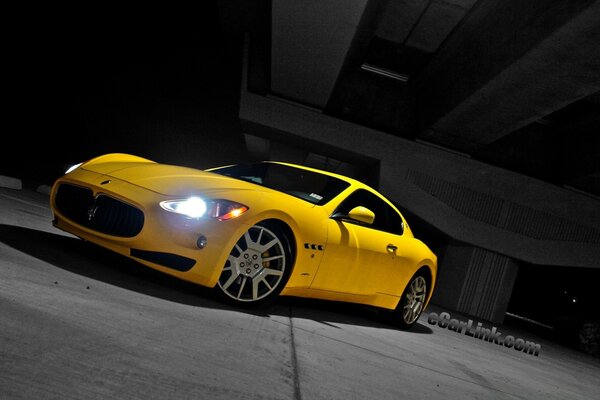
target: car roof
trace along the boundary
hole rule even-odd
[[[393,203],[377,190],[371,187],[365,183],[350,177],[319,169],[318,168],[310,167],[293,163],[271,160],[264,160],[255,162],[232,164],[220,167],[207,169],[206,171],[210,171],[231,166],[245,164],[257,164],[266,163],[284,165],[290,167],[309,171],[340,179],[350,184],[350,187],[354,190],[359,188],[366,189],[374,193],[395,208],[397,208]]]
[[[318,173],[336,178],[358,186],[364,186],[369,187],[366,184],[355,179],[342,175],[327,171],[316,168],[301,165],[287,162],[275,161],[262,161],[265,163],[271,163],[284,165],[296,168]]]

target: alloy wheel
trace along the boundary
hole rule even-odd
[[[267,297],[278,290],[283,281],[287,266],[287,260],[284,245],[276,233],[261,225],[255,225],[248,230],[238,241],[230,253],[218,283],[219,287],[224,294],[235,301],[249,303],[258,301]]]
[[[404,322],[408,325],[413,324],[419,317],[424,307],[426,298],[427,284],[423,276],[417,276],[411,283],[407,290],[406,297],[403,305],[402,312]]]

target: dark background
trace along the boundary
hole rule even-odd
[[[203,0],[201,7],[173,10],[154,8],[124,9],[120,7],[97,9],[72,9],[39,11],[22,19],[19,42],[13,43],[8,60],[10,105],[7,115],[12,122],[5,134],[5,143],[9,138],[16,143],[4,150],[0,172],[40,183],[52,183],[68,166],[108,152],[132,153],[161,162],[172,162],[195,167],[205,168],[243,159],[246,153],[237,116],[241,67],[242,35],[221,32],[217,5],[213,2]]]

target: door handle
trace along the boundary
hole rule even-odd
[[[395,252],[397,250],[397,246],[396,246],[392,244],[388,244],[387,247],[387,251],[391,253]]]

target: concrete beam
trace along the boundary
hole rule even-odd
[[[444,0],[434,0],[427,2],[427,8],[421,17],[418,23],[406,41],[406,45],[420,50],[425,52],[432,53],[436,51],[440,45],[459,22],[473,5],[474,0],[456,0],[452,1]]]
[[[266,131],[277,132],[279,141],[320,143],[326,148],[338,148],[340,152],[360,152],[365,157],[380,160],[380,190],[412,213],[449,236],[461,242],[533,264],[596,268],[600,267],[600,243],[595,243],[596,227],[600,225],[600,216],[597,212],[600,203],[596,200],[546,183],[418,143],[330,117],[310,110],[243,91],[240,104],[240,117],[243,122],[254,126],[253,135],[262,127]],[[499,206],[499,218],[491,223],[475,216],[469,217],[462,211],[444,202],[412,182],[409,177],[415,171],[429,179],[445,181],[444,185],[452,188],[454,196],[458,196],[471,212],[475,209],[478,215],[487,215],[490,211],[487,201],[471,202],[470,197],[493,199]],[[578,236],[584,237],[591,228],[592,242],[537,238],[526,235],[531,226],[521,226],[529,219],[533,225],[541,219],[542,226],[552,227],[555,221],[563,221]]]
[[[419,78],[417,85],[420,136],[424,139],[470,152],[599,90],[600,86],[600,1],[567,2],[560,0],[551,0],[540,2],[526,2],[519,0],[481,0],[445,43],[427,69]]]
[[[368,1],[364,0],[353,0],[344,2],[343,6],[336,0],[312,0],[300,2],[272,1],[271,74],[271,91],[277,95],[323,109],[327,103]]]
[[[426,8],[430,2],[429,0],[398,0],[391,1],[387,4],[384,12],[375,32],[377,36],[389,41],[397,43],[404,43],[418,22]]]

